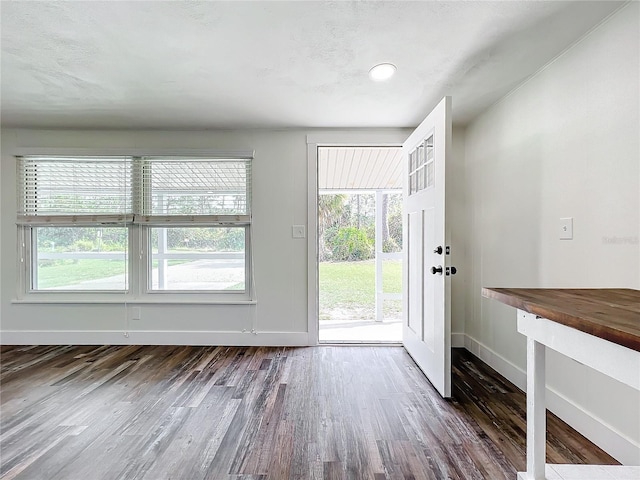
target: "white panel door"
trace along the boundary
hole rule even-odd
[[[455,273],[449,264],[446,221],[445,196],[445,185],[447,156],[451,149],[451,97],[445,97],[409,137],[403,145],[404,179],[404,206],[405,270],[403,286],[403,303],[404,307],[403,338],[404,347],[440,394],[444,397],[451,397],[450,274]]]

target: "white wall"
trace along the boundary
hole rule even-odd
[[[1,302],[3,342],[60,343],[151,343],[268,344],[272,345],[307,344],[307,240],[291,238],[291,225],[307,223],[307,154],[306,131],[218,131],[214,132],[80,131],[2,130],[2,158],[1,221],[2,225],[1,254],[3,261]],[[127,322],[126,308],[122,305],[77,304],[69,305],[50,305],[18,304],[13,302],[16,282],[16,234],[15,219],[16,201],[15,160],[13,156],[16,148],[149,148],[156,149],[205,148],[227,150],[256,150],[253,165],[253,239],[257,306],[243,305],[142,305],[142,320]],[[387,129],[378,132],[388,135],[396,135],[401,142],[406,136],[405,132]],[[240,332],[253,329],[258,331],[257,335]],[[355,130],[354,135],[360,138],[364,132]],[[349,138],[350,132],[341,132],[344,138]],[[374,137],[378,131],[366,131]]]
[[[2,251],[2,247],[3,241],[2,243],[3,226],[0,220],[0,272],[4,270],[2,268],[3,263],[2,256],[3,258]],[[1,161],[0,164],[0,216],[3,210],[2,207],[3,202],[2,197],[2,174]],[[2,308],[0,303],[0,339],[0,343],[2,343],[1,330],[2,332]],[[3,296],[2,277],[1,272],[0,274],[0,301],[1,303]]]
[[[523,387],[526,351],[525,338],[517,333],[515,309],[481,297],[481,287],[615,287],[640,288],[640,219],[640,163],[639,32],[640,4],[634,2],[623,8],[515,91],[467,126],[465,141],[465,163],[467,202],[467,305],[466,340],[469,348]],[[551,409],[623,462],[640,465],[640,393],[581,365],[551,352],[548,357],[549,402]],[[574,240],[559,240],[559,218],[574,217]]]

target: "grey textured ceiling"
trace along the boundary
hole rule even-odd
[[[71,128],[164,128],[168,129],[328,127],[414,127],[444,95],[453,95],[454,122],[464,124],[551,60],[619,6],[621,2],[541,1],[294,2],[138,1],[3,1],[1,5],[1,109],[3,126]],[[398,65],[397,75],[386,83],[373,83],[366,75],[371,66],[384,61]]]

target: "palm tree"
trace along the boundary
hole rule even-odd
[[[347,196],[343,194],[320,194],[318,198],[318,225],[319,247],[320,260],[327,258],[328,250],[326,246],[324,236],[325,230],[336,223],[342,215],[344,210],[344,204]]]

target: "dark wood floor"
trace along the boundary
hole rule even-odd
[[[465,351],[455,351],[453,358],[453,400],[443,401],[400,347],[330,347],[304,348],[152,347],[129,346],[73,347],[66,346],[6,347],[1,348],[1,461],[0,478],[26,480],[178,479],[182,480],[271,479],[515,479],[515,471],[525,469],[525,398],[518,389]],[[548,460],[553,463],[616,463],[613,459],[549,414]]]

